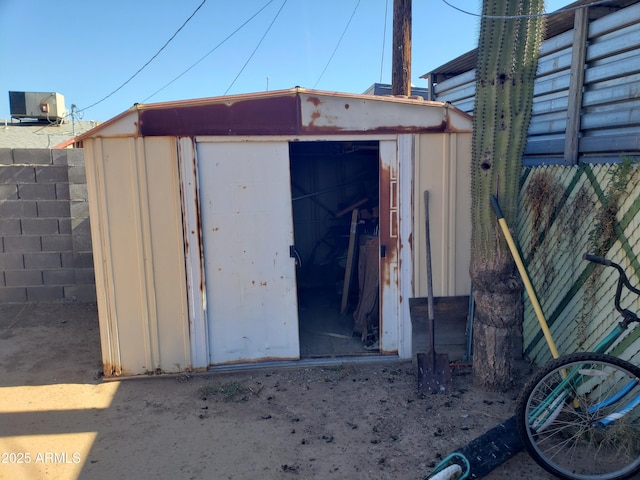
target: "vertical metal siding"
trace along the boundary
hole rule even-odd
[[[104,372],[106,376],[185,371],[191,368],[190,361],[184,256],[176,140],[167,137],[145,138],[87,139],[87,182],[90,199],[91,226],[93,239]]]
[[[579,156],[580,160],[614,161],[619,159],[621,152],[640,152],[640,3],[638,3],[589,23],[579,137]],[[561,164],[564,160],[565,134],[567,123],[571,69],[573,30],[543,41],[541,46],[538,71],[535,83],[532,116],[524,158],[524,165]],[[473,113],[475,89],[475,69],[443,81],[434,86],[435,100],[450,102],[467,113]]]
[[[426,297],[427,293],[426,274],[425,218],[423,191],[430,190],[430,215],[431,246],[433,254],[433,287],[435,296],[455,296],[468,295],[470,290],[470,280],[469,273],[471,228],[470,165],[471,134],[430,135],[422,135],[417,138],[414,180],[413,237],[415,284],[415,296]]]

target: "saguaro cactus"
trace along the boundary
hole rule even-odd
[[[473,376],[475,384],[489,390],[502,390],[508,388],[512,379],[513,339],[522,318],[521,300],[522,288],[513,260],[497,226],[495,214],[490,206],[490,195],[497,195],[508,224],[514,227],[517,213],[517,201],[523,154],[530,120],[534,81],[543,29],[544,0],[484,0],[478,47],[478,58],[476,70],[476,90],[472,147],[472,244],[470,273],[474,287],[475,310],[474,327],[474,359]]]

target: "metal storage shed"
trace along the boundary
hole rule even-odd
[[[219,365],[336,356],[387,355],[410,359],[412,352],[409,297],[426,296],[423,190],[430,190],[430,222],[435,295],[442,296],[469,295],[471,117],[450,105],[416,98],[378,97],[297,89],[136,106],[77,138],[85,153],[103,361],[105,376],[131,375],[202,370]],[[363,308],[363,281],[373,281],[363,334],[353,336],[354,310]],[[337,318],[339,331],[328,325]]]

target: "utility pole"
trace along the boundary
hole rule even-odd
[[[392,75],[392,94],[411,96],[411,29],[412,13],[411,0],[394,0],[393,31]]]

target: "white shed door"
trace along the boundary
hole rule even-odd
[[[289,248],[293,243],[293,229],[288,144],[265,142],[197,143],[197,154],[203,239],[207,314],[210,360],[211,364],[273,359],[299,359],[299,350],[295,261],[290,257]]]

